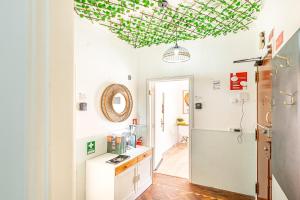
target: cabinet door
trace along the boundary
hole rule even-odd
[[[137,184],[138,188],[137,193],[140,194],[146,190],[152,183],[152,156],[149,156],[138,163],[138,176],[137,174],[138,180]]]
[[[115,177],[115,200],[130,200],[134,198],[136,191],[136,187],[135,183],[136,179],[136,173],[137,169],[136,166],[133,166],[116,176]]]

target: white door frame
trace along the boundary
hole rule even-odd
[[[149,143],[148,145],[153,148],[155,147],[155,134],[153,130],[153,125],[154,125],[152,121],[155,114],[153,113],[151,116],[151,112],[154,112],[150,110],[151,106],[150,107],[151,102],[149,98],[150,86],[150,84],[154,82],[173,81],[188,80],[189,82],[190,103],[189,116],[189,182],[191,182],[192,172],[192,161],[191,157],[192,143],[192,136],[191,132],[194,126],[194,98],[194,76],[192,75],[185,75],[187,76],[183,76],[167,77],[157,78],[147,79],[146,97],[147,109],[147,114],[146,118],[147,122],[147,128],[148,126],[147,133],[148,137],[147,140]],[[153,160],[154,161],[155,157]]]
[[[26,138],[26,149],[27,161],[26,173],[27,177],[26,190],[27,199],[35,200],[40,199],[56,200],[61,199],[75,200],[75,179],[76,175],[75,162],[75,135],[74,128],[76,107],[74,98],[75,84],[75,67],[73,62],[74,42],[73,36],[74,34],[74,4],[73,0],[29,0],[28,25],[28,70],[29,75],[28,80],[29,84],[28,93],[28,134]]]

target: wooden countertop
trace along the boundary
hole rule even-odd
[[[96,163],[99,165],[103,165],[107,167],[116,168],[117,168],[125,163],[132,161],[134,159],[139,158],[137,157],[151,150],[153,148],[142,146],[137,146],[137,148],[132,148],[134,149],[127,150],[127,152],[121,155],[127,155],[131,157],[117,164],[113,164],[107,163],[105,162],[107,161],[114,158],[118,156],[119,155],[115,154],[107,153],[96,157],[86,161],[88,163]]]

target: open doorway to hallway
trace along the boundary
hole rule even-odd
[[[190,109],[190,82],[191,80],[188,76],[183,78],[174,78],[150,80],[148,83],[149,91],[149,105],[148,113],[150,128],[151,141],[154,152],[153,164],[154,172],[167,175],[188,179],[189,179],[190,169],[190,124],[191,120]]]

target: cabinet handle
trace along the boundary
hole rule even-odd
[[[140,179],[140,175],[136,175],[133,180],[134,180],[134,183],[138,182]]]
[[[141,180],[140,179],[140,175],[141,174],[137,175],[137,181]]]

